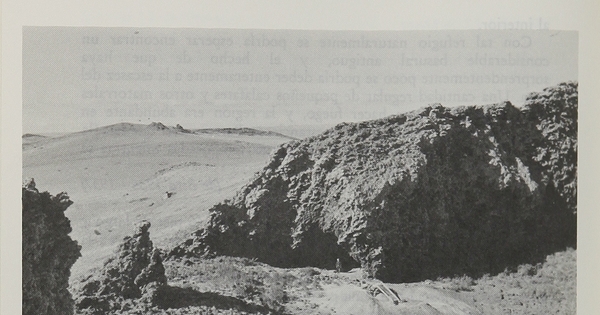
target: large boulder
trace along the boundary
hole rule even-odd
[[[69,235],[71,228],[69,219],[63,213],[72,203],[66,193],[60,193],[54,197],[47,192],[39,192],[36,188],[34,180],[30,179],[25,182],[22,189],[22,312],[27,315],[36,315],[40,314],[53,315],[73,314],[73,299],[68,290],[68,283],[71,267],[80,256],[80,246]]]
[[[542,261],[547,254],[576,244],[577,83],[569,82],[532,94],[520,109],[508,102],[491,105],[447,108],[437,104],[404,114],[358,123],[343,123],[317,136],[284,144],[272,156],[267,166],[261,171],[231,199],[212,207],[209,225],[195,232],[192,237],[171,251],[170,256],[219,254],[252,257],[277,266],[313,266],[333,268],[338,257],[347,268],[358,264],[372,276],[389,281],[410,281],[460,274],[476,275],[498,272],[521,263]]]
[[[160,293],[167,285],[167,279],[159,250],[154,248],[149,236],[150,223],[145,221],[136,224],[133,235],[125,237],[115,254],[105,262],[101,269],[83,280],[75,286],[76,296],[76,307],[79,314],[108,314],[128,310],[135,306],[144,306],[149,307],[156,306]]]

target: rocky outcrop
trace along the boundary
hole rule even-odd
[[[40,193],[36,188],[34,180],[30,179],[25,182],[22,189],[22,308],[23,314],[32,315],[44,314],[51,315],[73,314],[73,302],[71,294],[67,291],[71,267],[80,256],[80,246],[69,235],[71,228],[69,219],[63,213],[72,203],[66,193],[60,193],[54,197],[47,192]]]
[[[149,130],[150,129],[155,130],[166,130],[171,129],[160,122],[153,122],[148,125]]]
[[[508,102],[493,105],[447,108],[437,104],[408,113],[360,123],[344,123],[317,136],[284,144],[272,156],[268,165],[232,199],[213,207],[209,224],[170,252],[170,256],[219,254],[252,257],[277,266],[313,266],[333,268],[338,257],[344,266],[360,265],[372,276],[389,281],[410,281],[459,274],[477,275],[502,271],[507,267],[529,262],[542,261],[547,254],[576,244],[577,112],[577,83],[569,82],[530,95],[520,109]]]
[[[129,310],[135,307],[141,309],[157,305],[161,290],[167,286],[167,280],[161,256],[158,249],[154,248],[149,236],[150,223],[145,220],[136,225],[134,234],[125,238],[114,256],[107,260],[102,269],[85,279],[76,286],[76,307],[79,314],[107,314]]]

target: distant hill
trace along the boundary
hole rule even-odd
[[[499,272],[512,265],[542,262],[546,255],[576,244],[577,129],[578,83],[568,82],[531,94],[521,108],[508,102],[492,105],[449,108],[436,104],[412,112],[359,123],[343,123],[316,136],[283,144],[272,154],[268,165],[230,199],[211,208],[210,223],[172,251],[171,256],[210,256],[216,254],[251,257],[276,266],[314,266],[332,269],[338,257],[344,266],[360,266],[374,277],[390,281],[414,281],[458,274],[480,275]]]
[[[213,128],[209,129],[199,129],[191,130],[190,132],[198,134],[203,133],[211,134],[218,133],[245,135],[256,136],[254,135],[267,136],[272,136],[281,137],[293,140],[297,140],[297,138],[291,137],[278,132],[270,131],[259,130],[251,128]]]
[[[66,212],[73,228],[72,237],[82,244],[82,255],[73,268],[73,273],[77,275],[92,267],[97,266],[112,252],[113,248],[129,231],[132,224],[143,218],[153,222],[153,231],[157,244],[164,247],[172,247],[196,229],[197,223],[208,216],[207,208],[231,195],[257,171],[266,165],[270,152],[279,145],[291,139],[269,133],[252,136],[240,134],[220,132],[210,134],[185,132],[176,127],[168,127],[158,122],[147,125],[123,123],[52,137],[26,135],[23,139],[23,178],[32,177],[43,190],[66,191],[75,203]],[[171,198],[165,198],[167,190]]]
[[[27,133],[22,136],[23,139],[29,139],[54,138],[71,134],[95,132],[131,131],[158,130],[165,130],[185,133],[204,134],[217,134],[221,133],[226,134],[231,134],[255,136],[268,136],[281,137],[291,139],[298,139],[279,132],[249,128],[213,128],[191,129],[185,129],[179,124],[173,127],[167,126],[160,122],[153,122],[147,125],[130,123],[125,122],[91,129],[72,133],[62,133],[49,137],[44,135]]]
[[[46,137],[42,135],[34,134],[27,133],[22,136],[23,139],[28,138],[44,138]]]
[[[266,126],[256,127],[256,129],[263,130],[271,131],[284,134],[293,137],[297,139],[302,139],[317,135],[335,126],[337,124],[312,124],[310,125],[297,125],[275,126]]]
[[[22,136],[22,143],[25,144],[29,144],[34,143],[43,139],[47,138],[46,136],[35,134],[34,134],[27,133]]]
[[[58,138],[62,137],[75,135],[79,134],[98,133],[120,132],[124,132],[133,131],[138,132],[152,130],[165,130],[170,129],[159,122],[154,122],[146,125],[144,124],[139,124],[123,122],[110,125],[75,132],[59,134],[52,138]]]

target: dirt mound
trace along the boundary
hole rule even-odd
[[[69,219],[65,217],[64,212],[72,203],[64,192],[52,197],[47,191],[41,193],[36,189],[34,180],[30,179],[24,183],[22,191],[22,305],[23,314],[73,314],[73,302],[71,294],[67,291],[71,267],[80,256],[80,247],[69,235],[71,228]]]
[[[221,254],[250,257],[278,266],[313,266],[333,268],[338,257],[348,269],[359,263],[372,276],[389,281],[410,281],[459,274],[477,275],[500,272],[508,266],[543,261],[546,255],[576,244],[577,84],[570,81],[531,95],[521,109],[508,102],[492,105],[448,108],[435,104],[419,110],[378,120],[339,125],[317,136],[284,144],[272,156],[268,165],[232,199],[212,207],[210,224],[172,251],[171,256]]]
[[[129,236],[124,239],[115,256],[106,261],[102,269],[98,272],[83,280],[78,286],[76,300],[76,306],[79,313],[84,314],[106,314],[117,311],[127,311],[135,305],[139,308],[145,306],[151,307],[157,304],[160,295],[160,291],[166,287],[167,280],[159,251],[153,247],[148,230],[151,223],[144,221],[137,224],[133,236]]]

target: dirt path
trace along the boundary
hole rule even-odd
[[[383,315],[401,314],[412,315],[426,314],[469,315],[482,314],[473,305],[466,302],[460,294],[451,290],[439,289],[423,283],[407,284],[394,284],[384,283],[377,280],[363,280],[358,269],[336,275],[343,281],[336,281],[323,287],[322,293],[309,298],[308,303],[315,305],[314,312],[322,314],[368,315],[370,314]],[[394,304],[391,298],[384,293],[386,287],[393,295],[398,296],[400,303]],[[369,288],[384,287],[374,296],[370,295]]]

